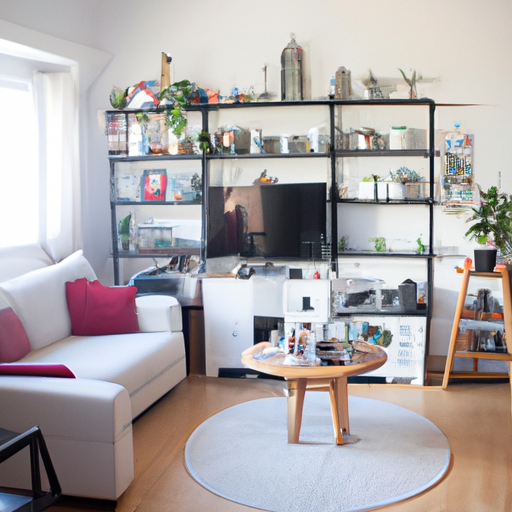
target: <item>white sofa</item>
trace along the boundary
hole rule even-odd
[[[65,495],[115,500],[125,491],[133,479],[132,420],[186,377],[185,345],[182,331],[181,308],[176,299],[168,296],[144,296],[135,298],[140,333],[74,337],[66,300],[65,283],[81,278],[96,279],[95,273],[79,250],[59,263],[34,270],[15,278],[0,283],[0,298],[8,302],[21,321],[30,342],[30,352],[16,363],[59,363],[68,367],[77,378],[0,375],[0,427],[21,433],[35,425],[40,426]],[[29,456],[27,450],[0,465],[0,486],[30,488]]]

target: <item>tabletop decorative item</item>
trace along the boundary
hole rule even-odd
[[[415,69],[410,79],[406,76],[404,71],[403,70],[399,68],[400,73],[401,73],[403,78],[410,88],[409,93],[409,99],[418,99],[416,85],[417,81],[421,79],[421,77],[417,76],[416,71]]]

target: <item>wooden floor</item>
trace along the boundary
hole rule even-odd
[[[512,430],[510,386],[506,381],[502,383],[453,383],[446,392],[437,387],[409,387],[351,384],[348,391],[351,395],[388,401],[407,408],[424,416],[437,425],[449,439],[452,453],[452,466],[448,474],[436,487],[413,499],[382,509],[394,512],[512,512]],[[184,465],[183,450],[188,437],[199,424],[212,414],[238,403],[263,397],[283,396],[283,382],[264,379],[230,379],[189,376],[134,423],[135,481],[116,503],[63,498],[59,504],[51,508],[51,512],[114,510],[118,512],[243,512],[256,510],[218,497],[205,489],[189,476]]]

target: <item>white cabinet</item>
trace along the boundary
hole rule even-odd
[[[248,280],[225,278],[204,278],[202,284],[205,332],[205,343],[206,375],[217,377],[221,368],[231,369],[236,368],[243,368],[241,361],[241,353],[254,343],[254,316],[283,318],[283,284],[286,280],[284,276],[277,276],[267,277],[255,275]]]
[[[206,376],[217,377],[220,368],[241,368],[241,353],[253,344],[253,280],[243,280],[224,278],[208,278],[203,280],[203,299],[205,330],[205,360]]]

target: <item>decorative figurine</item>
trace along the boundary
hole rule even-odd
[[[416,252],[419,254],[421,254],[425,252],[425,248],[421,240],[421,237],[420,237],[416,239],[417,244],[417,248]]]
[[[172,60],[172,56],[162,51],[161,72],[161,81],[160,79],[161,90],[162,90],[170,86],[171,82],[170,68],[170,64]]]

